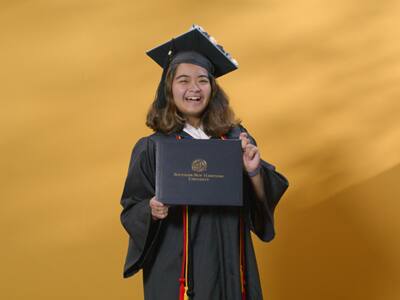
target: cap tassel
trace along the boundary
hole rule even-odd
[[[164,89],[165,89],[165,83],[167,71],[169,67],[172,58],[175,53],[175,41],[173,37],[171,40],[171,45],[168,54],[163,63],[163,70],[158,88],[156,94],[157,92],[157,108],[161,109],[165,107],[167,103],[167,102]]]

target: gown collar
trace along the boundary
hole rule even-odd
[[[185,127],[184,125],[183,131],[189,134],[192,138],[197,139],[210,139],[210,136],[209,136],[205,133],[202,125],[201,124],[199,128],[196,128],[191,125],[187,123],[185,123]]]

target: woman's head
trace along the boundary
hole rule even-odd
[[[167,97],[171,101],[172,101],[181,115],[186,121],[195,126],[199,125],[203,114],[207,107],[210,100],[212,91],[211,84],[210,75],[207,70],[200,66],[187,63],[179,63],[170,74],[166,85]]]
[[[163,132],[167,134],[180,131],[186,122],[196,125],[202,124],[206,133],[213,136],[219,136],[226,133],[231,127],[239,122],[234,119],[234,114],[229,105],[228,97],[217,83],[213,75],[213,66],[207,58],[195,52],[184,52],[178,54],[172,59],[166,72],[165,79],[160,82],[156,96],[147,116],[147,120],[146,125],[154,130]]]

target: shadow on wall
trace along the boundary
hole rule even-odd
[[[267,293],[273,299],[288,300],[292,299],[303,300],[319,299],[328,300],[346,299],[350,300],[359,299],[399,299],[400,293],[399,287],[400,271],[400,261],[397,253],[400,253],[400,228],[398,220],[400,189],[398,182],[400,177],[400,163],[397,166],[363,182],[343,190],[332,197],[310,208],[287,216],[287,223],[281,227],[277,247],[271,248],[274,261],[269,264],[273,271],[268,278],[268,286],[272,287]]]

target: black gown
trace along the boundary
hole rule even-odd
[[[243,181],[243,194],[244,207],[192,206],[189,210],[190,221],[191,277],[193,285],[193,300],[241,300],[239,233],[240,214],[244,214],[245,275],[247,300],[259,300],[263,298],[250,230],[256,234],[262,241],[270,241],[274,238],[273,213],[276,205],[288,186],[286,178],[279,174],[271,164],[262,161],[261,175],[263,179],[266,196],[262,201],[256,199],[249,177],[245,175]],[[183,248],[182,207],[169,207],[168,215],[164,220],[152,221],[149,201],[155,194],[155,141],[162,133],[155,133],[139,140],[133,150],[121,202],[122,206],[121,221],[129,236],[128,250],[123,275],[126,279],[143,268],[144,293],[146,300],[179,300],[179,280],[181,269]],[[240,126],[233,129],[227,134],[227,138],[238,138],[239,133],[246,130]],[[191,137],[185,132],[178,133],[184,138]],[[177,135],[170,135],[174,140]],[[254,138],[249,138],[255,144]]]

